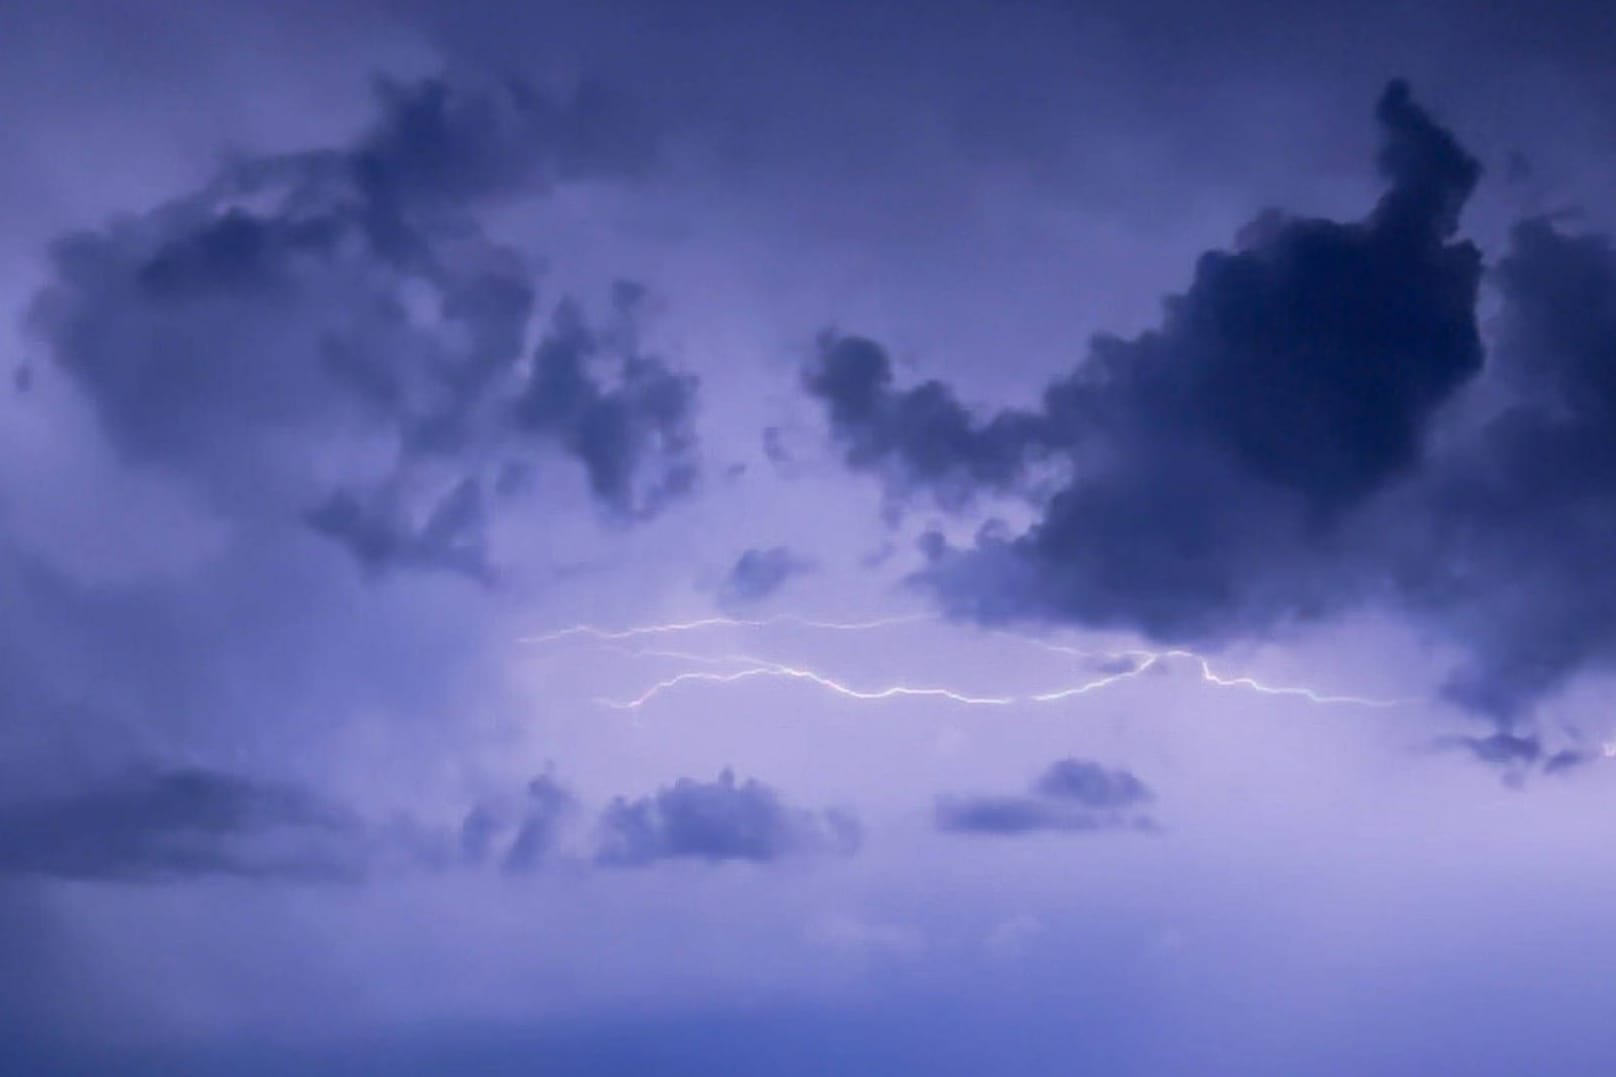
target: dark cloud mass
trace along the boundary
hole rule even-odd
[[[952,795],[938,798],[933,817],[939,830],[955,833],[1008,836],[1043,831],[1089,831],[1119,829],[1152,831],[1158,828],[1152,816],[1136,810],[1154,799],[1152,791],[1131,771],[1107,768],[1092,761],[1069,758],[1056,761],[1035,781],[1025,795]]]
[[[740,781],[727,769],[710,783],[684,777],[653,795],[631,800],[619,797],[601,814],[597,862],[607,866],[642,867],[661,861],[682,859],[767,862],[802,853],[852,853],[861,842],[861,829],[855,817],[841,810],[812,811],[789,806],[772,787],[755,780]]]
[[[1476,312],[1484,267],[1478,247],[1456,237],[1460,213],[1482,175],[1478,162],[1395,81],[1377,104],[1385,192],[1365,219],[1347,223],[1267,212],[1242,231],[1236,249],[1203,254],[1187,291],[1167,298],[1160,327],[1130,339],[1099,335],[1076,370],[1048,387],[1038,409],[975,417],[941,381],[899,390],[884,350],[863,338],[827,336],[804,384],[823,404],[850,467],[879,473],[894,496],[928,493],[957,508],[981,491],[1031,497],[1041,515],[1019,535],[994,524],[963,549],[931,537],[921,578],[953,613],[986,621],[1030,619],[1137,630],[1158,638],[1209,643],[1320,616],[1379,596],[1446,627],[1474,658],[1448,689],[1465,706],[1507,721],[1583,664],[1608,657],[1616,640],[1616,598],[1594,561],[1616,525],[1616,352],[1616,264],[1605,238],[1567,235],[1545,220],[1521,223],[1494,276],[1503,301],[1486,385],[1506,391],[1510,402],[1478,430],[1458,429],[1432,447],[1437,423],[1480,389],[1484,347]],[[1064,476],[1050,495],[1032,477],[1052,468]]]
[[[1570,233],[1543,219],[1519,223],[1494,276],[1502,299],[1491,362],[1504,400],[1431,474],[1416,541],[1403,566],[1402,582],[1410,597],[1463,642],[1473,657],[1448,688],[1462,704],[1499,717],[1513,716],[1583,666],[1607,666],[1616,654],[1616,583],[1605,569],[1611,535],[1616,534],[1616,249],[1604,235]]]
[[[316,879],[356,876],[363,868],[366,852],[358,825],[348,814],[296,788],[260,782],[209,771],[191,769],[132,774],[75,793],[0,806],[0,875],[136,881],[149,881],[219,875]]]
[[[560,181],[627,175],[643,167],[652,149],[641,128],[606,95],[588,89],[556,98],[517,84],[465,85],[435,80],[379,85],[380,119],[350,147],[233,160],[205,188],[150,211],[61,239],[53,246],[54,279],[34,303],[30,321],[60,367],[87,396],[112,444],[130,460],[183,474],[218,507],[238,516],[302,516],[374,569],[388,563],[481,572],[476,517],[483,511],[486,460],[522,458],[548,442],[584,464],[593,491],[615,516],[643,516],[691,487],[695,477],[694,380],[647,356],[604,345],[575,304],[563,303],[531,363],[524,352],[537,301],[526,258],[482,233],[475,214],[499,198],[543,193]]]

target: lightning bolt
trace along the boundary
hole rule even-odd
[[[1223,688],[1243,688],[1263,695],[1300,698],[1319,705],[1348,705],[1377,708],[1391,708],[1421,702],[1418,697],[1380,698],[1324,693],[1308,687],[1271,685],[1248,675],[1231,676],[1217,673],[1206,656],[1189,650],[1173,649],[1158,651],[1135,649],[1119,651],[1097,651],[1075,648],[1026,637],[1016,637],[1057,652],[1087,658],[1114,660],[1124,658],[1136,660],[1137,666],[1093,682],[1032,697],[1035,702],[1053,701],[1085,693],[1141,674],[1158,665],[1173,659],[1185,659],[1195,664],[1204,683]]]
[[[981,695],[942,686],[899,684],[862,688],[813,669],[747,654],[708,655],[682,651],[613,647],[632,656],[666,658],[705,666],[740,666],[734,669],[684,670],[656,682],[636,696],[624,699],[597,698],[594,702],[617,710],[637,710],[668,691],[689,684],[724,685],[762,678],[802,681],[859,702],[901,698],[934,698],[961,705],[999,707],[1057,702],[1085,695],[1140,676],[1176,660],[1193,662],[1203,683],[1220,688],[1241,689],[1265,695],[1298,698],[1316,705],[1391,708],[1419,702],[1418,697],[1380,698],[1322,692],[1308,687],[1269,684],[1248,675],[1228,675],[1217,671],[1206,656],[1185,649],[1098,651],[1073,647],[1000,631],[996,634],[1058,653],[1091,660],[1126,661],[1128,666],[1082,682],[1039,693],[1019,695]],[[585,624],[523,639],[528,644],[545,644],[579,636],[610,644],[642,637],[687,633],[715,627],[755,628],[783,624],[837,631],[866,631],[905,623],[936,622],[936,617],[912,616],[857,622],[821,621],[792,616],[753,620],[716,617],[611,630]]]

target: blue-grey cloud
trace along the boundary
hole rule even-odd
[[[1490,366],[1503,398],[1476,432],[1431,478],[1420,532],[1401,568],[1400,581],[1407,594],[1465,644],[1472,657],[1448,687],[1453,699],[1506,720],[1585,666],[1607,666],[1616,656],[1616,584],[1602,567],[1606,537],[1616,525],[1616,249],[1607,235],[1569,230],[1548,220],[1530,219],[1518,225],[1494,275],[1501,299]]]
[[[641,518],[692,487],[695,479],[694,379],[587,325],[579,305],[563,301],[530,364],[524,351],[539,306],[528,259],[482,232],[476,214],[500,198],[543,193],[560,181],[635,173],[650,159],[651,143],[606,94],[588,90],[559,98],[513,83],[466,85],[431,79],[379,87],[379,119],[348,147],[231,160],[205,187],[141,214],[61,238],[52,248],[53,276],[31,307],[30,324],[57,368],[84,392],[111,444],[129,460],[184,476],[216,506],[238,517],[302,516],[373,570],[386,564],[486,573],[476,521],[497,492],[488,470],[553,446],[580,461],[600,502],[615,518]],[[340,469],[317,466],[323,457],[356,461]],[[633,318],[629,300],[619,298],[617,317]]]
[[[1158,823],[1141,808],[1154,800],[1154,793],[1131,771],[1107,767],[1092,761],[1068,758],[1053,762],[1023,794],[946,795],[938,799],[934,808],[934,821],[939,830],[956,833],[1006,836],[1045,831],[1079,832],[1124,829],[1155,831]]]
[[[545,773],[530,780],[520,803],[514,804],[493,802],[477,804],[465,817],[459,833],[459,854],[463,862],[476,866],[494,863],[510,873],[527,873],[542,867],[557,852],[564,824],[577,811],[577,797],[552,774]]]
[[[730,607],[742,606],[763,600],[778,591],[791,578],[811,570],[814,562],[784,546],[748,549],[741,554],[727,575],[719,593],[720,604]]]
[[[1387,191],[1364,221],[1346,223],[1268,213],[1246,230],[1239,249],[1203,254],[1188,290],[1167,300],[1162,326],[1132,339],[1099,336],[1077,370],[1048,388],[1038,411],[1006,411],[983,421],[969,416],[944,384],[894,391],[887,356],[873,343],[832,337],[808,375],[855,467],[881,468],[890,482],[938,490],[954,504],[975,488],[1020,488],[1034,462],[1054,458],[1071,477],[1042,504],[1042,518],[1020,536],[985,534],[971,549],[940,551],[927,576],[950,608],[983,619],[1029,617],[1138,628],[1165,638],[1207,637],[1315,611],[1335,598],[1334,542],[1342,516],[1415,466],[1431,416],[1481,367],[1482,350],[1474,313],[1482,260],[1475,246],[1452,238],[1458,214],[1480,175],[1477,164],[1394,82],[1377,106]]]
[[[898,389],[886,351],[872,341],[829,334],[805,376],[852,468],[878,473],[894,498],[924,493],[957,508],[986,493],[1029,499],[1039,515],[1019,534],[993,522],[963,547],[930,536],[922,547],[928,562],[918,577],[953,614],[990,622],[1027,619],[1136,630],[1163,640],[1213,643],[1383,599],[1452,635],[1470,657],[1447,688],[1460,704],[1508,724],[1581,667],[1606,665],[1616,653],[1616,597],[1598,565],[1605,536],[1616,526],[1616,381],[1610,343],[1616,332],[1616,260],[1610,240],[1535,218],[1518,225],[1492,279],[1501,299],[1486,382],[1477,309],[1484,268],[1479,248],[1457,237],[1460,214],[1482,175],[1473,157],[1395,81],[1377,103],[1385,192],[1362,221],[1342,222],[1267,212],[1242,233],[1236,250],[1204,253],[1187,290],[1168,299],[1160,326],[1131,339],[1100,335],[1076,370],[1048,387],[1038,407],[977,416],[941,381]],[[1439,420],[1454,428],[1433,441]]]
[[[367,849],[358,822],[348,813],[293,786],[278,785],[200,769],[132,773],[72,793],[0,805],[0,875],[106,880],[153,881],[215,875],[317,879],[354,877],[365,869]]]
[[[789,806],[775,789],[754,779],[738,782],[731,770],[725,770],[711,783],[685,777],[647,797],[614,800],[600,816],[597,862],[612,867],[641,867],[667,860],[739,861],[768,862],[806,853],[853,853],[861,842],[861,829],[856,817],[841,809],[809,810]]]

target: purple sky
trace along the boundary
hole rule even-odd
[[[1616,589],[1608,558],[1616,523],[1616,26],[1598,4],[944,3],[96,2],[19,2],[0,8],[0,315],[0,1074],[1591,1074],[1616,1057],[1609,991]]]

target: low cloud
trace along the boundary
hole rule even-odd
[[[134,773],[76,793],[0,806],[0,874],[93,880],[160,881],[219,875],[313,880],[356,877],[364,871],[370,851],[364,830],[356,818],[296,787],[272,784],[200,769]]]
[[[615,867],[641,867],[668,860],[739,861],[766,863],[797,855],[822,853],[851,854],[861,844],[861,829],[855,816],[838,809],[815,811],[789,806],[773,788],[753,779],[738,782],[729,769],[709,783],[685,777],[647,797],[614,800],[600,816],[597,863]]]
[[[951,795],[937,799],[933,818],[938,829],[955,833],[1008,836],[1047,831],[1080,832],[1106,830],[1154,831],[1159,828],[1153,817],[1140,810],[1155,799],[1152,791],[1129,770],[1108,768],[1091,761],[1068,758],[1053,763],[1033,782],[1026,794],[996,795]]]

